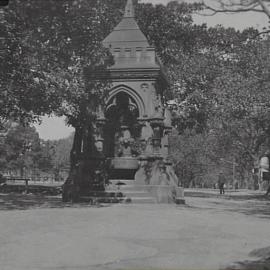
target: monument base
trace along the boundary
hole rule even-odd
[[[117,157],[110,160],[109,179],[117,179],[130,180],[134,180],[134,178],[139,166],[139,162],[137,158],[129,157]]]
[[[145,186],[149,193],[155,198],[158,203],[175,203],[180,204],[184,203],[184,189],[178,186],[178,178],[174,172],[173,168],[170,164],[166,166],[166,163],[162,160],[159,159],[155,160],[147,160],[141,161],[140,169],[136,172],[135,177],[134,185],[141,186]]]

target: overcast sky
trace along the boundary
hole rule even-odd
[[[233,27],[240,30],[252,26],[256,28],[261,29],[268,25],[268,19],[266,15],[258,13],[254,13],[230,14],[219,14],[212,16],[206,16],[194,15],[194,22],[197,24],[207,23],[208,26],[214,26],[220,24],[226,27]],[[64,118],[59,118],[49,117],[51,118],[44,117],[42,125],[36,127],[42,139],[58,139],[63,138],[69,136],[73,129],[69,127],[65,126]],[[155,4],[166,4],[171,0],[141,0],[141,2],[149,2]],[[189,3],[194,2],[194,0],[185,0]],[[216,1],[214,0],[207,0],[210,1]]]

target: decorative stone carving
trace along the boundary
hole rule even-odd
[[[171,128],[172,126],[172,118],[171,111],[166,107],[164,110],[164,119],[165,117],[164,121],[165,127],[167,127]]]
[[[143,143],[144,144],[143,155],[147,155],[145,156],[151,155],[153,151],[152,142],[152,138],[154,134],[153,130],[149,122],[145,122],[142,128],[141,135],[141,140]]]
[[[132,138],[129,130],[128,127],[124,126],[122,126],[122,137],[120,137],[119,142],[120,140],[121,149],[119,154],[123,157],[132,157],[132,151],[131,147],[133,142],[134,142],[134,139]]]
[[[144,91],[142,92],[146,92],[149,88],[149,85],[147,83],[143,83],[142,85],[141,83],[141,89]]]
[[[164,111],[161,99],[161,96],[159,95],[158,94],[154,100],[154,106],[155,112],[154,117],[158,117],[163,118],[163,109]]]

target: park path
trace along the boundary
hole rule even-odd
[[[127,270],[156,269],[194,269],[223,269],[237,262],[258,259],[250,256],[250,252],[263,248],[267,251],[270,243],[269,214],[255,210],[263,205],[267,208],[270,200],[261,200],[256,197],[243,199],[212,195],[203,197],[192,194],[186,195],[187,206],[163,205],[145,205],[141,204],[117,205],[102,207],[95,207],[83,206],[50,208],[44,207],[36,209],[4,211],[0,211],[0,270],[63,270],[100,270],[123,269]]]

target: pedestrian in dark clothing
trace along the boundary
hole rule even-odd
[[[225,194],[224,185],[224,183],[220,183],[219,186],[220,194]]]
[[[219,175],[218,182],[220,193],[221,194],[225,194],[225,188],[224,190],[225,182],[225,177],[221,172]]]
[[[0,184],[4,183],[5,182],[5,178],[0,172]]]
[[[270,193],[270,182],[266,193],[265,196],[268,196]]]

